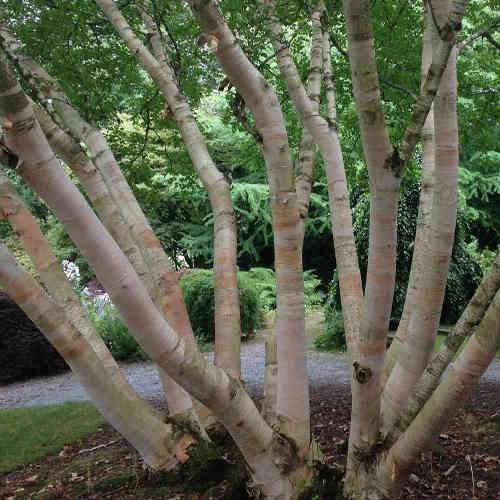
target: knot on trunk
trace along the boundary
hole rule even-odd
[[[192,436],[193,442],[200,438],[204,439],[204,431],[195,417],[192,411],[187,411],[178,413],[172,416],[168,415],[164,417],[164,421],[172,426],[176,435],[180,439],[182,436],[187,435]]]
[[[219,38],[213,33],[202,33],[198,39],[198,46],[202,47],[205,46],[213,52],[216,52],[218,48],[219,42]]]
[[[2,142],[0,142],[0,161],[6,166],[13,169],[17,169],[21,163],[17,154]],[[0,123],[1,126],[5,128],[5,123]]]
[[[364,367],[357,362],[356,360],[353,364],[354,370],[354,377],[358,383],[363,384],[364,384],[369,381],[372,375],[372,370],[368,367]]]
[[[279,470],[286,474],[295,469],[299,462],[298,457],[298,451],[297,446],[294,441],[279,432],[275,432],[271,445],[272,454],[274,463]]]
[[[388,169],[392,171],[395,177],[400,178],[404,167],[404,163],[399,153],[398,149],[394,147],[391,155],[387,158],[384,163],[384,168]]]

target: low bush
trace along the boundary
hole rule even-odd
[[[185,274],[181,279],[181,285],[194,333],[198,340],[205,342],[213,342],[215,337],[215,300],[213,278],[213,272],[209,270],[195,270]],[[254,280],[245,272],[238,272],[238,285],[240,292],[241,329],[243,334],[250,335],[261,325],[262,313],[259,300],[259,293]]]
[[[321,280],[311,271],[304,271],[304,299],[306,311],[320,306],[324,304],[325,298],[325,294],[320,288],[321,284]]]
[[[241,330],[243,335],[251,335],[261,326],[264,312],[268,312],[276,307],[276,285],[274,272],[270,269],[262,268],[254,268],[248,271],[238,272],[238,285],[240,293]],[[200,343],[213,342],[215,338],[215,302],[213,278],[213,270],[194,270],[185,274],[180,281],[189,315],[195,336]],[[112,304],[100,305],[87,301],[90,313],[98,331],[116,360],[143,360],[148,359],[146,354],[131,335]],[[306,308],[311,308],[320,305],[324,299],[324,294],[319,289],[320,281],[312,272],[305,272],[304,276],[305,298]]]
[[[345,333],[343,319],[342,315],[336,304],[336,300],[338,291],[338,285],[337,272],[335,272],[328,291],[324,309],[325,314],[324,331],[314,339],[314,346],[319,349],[332,351],[336,351],[345,348]]]
[[[202,343],[214,341],[215,333],[214,315],[215,311],[214,297],[213,274],[212,270],[194,270],[184,275],[181,279],[181,285],[184,295],[186,304],[196,338]],[[115,359],[132,361],[147,360],[148,356],[129,332],[116,309],[111,303],[102,304],[92,300],[86,299],[88,310],[97,330]],[[262,314],[259,299],[259,294],[254,281],[247,272],[239,272],[238,277],[238,284],[240,292],[241,322],[242,332],[247,335],[252,334],[260,325]]]
[[[276,278],[273,270],[266,268],[253,268],[245,273],[254,283],[255,288],[258,292],[261,308],[266,312],[276,309]],[[306,311],[322,305],[325,299],[325,294],[320,290],[321,280],[311,271],[304,271],[304,299]]]
[[[90,313],[99,334],[102,338],[115,359],[120,360],[135,361],[148,359],[147,355],[129,332],[123,321],[112,304],[106,304],[98,314],[91,308]]]
[[[258,294],[260,306],[266,313],[276,308],[276,280],[274,271],[272,269],[256,267],[257,268],[252,268],[246,272],[248,278],[252,280],[254,286]]]

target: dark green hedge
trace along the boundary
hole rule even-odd
[[[44,336],[19,307],[16,303],[0,291],[0,384],[9,383],[19,380],[41,376],[45,376],[60,372],[68,368],[65,362]]]

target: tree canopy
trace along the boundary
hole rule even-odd
[[[159,237],[173,257],[183,256],[190,265],[205,267],[212,262],[211,219],[208,199],[193,169],[172,116],[165,107],[164,99],[116,34],[94,2],[74,0],[32,0],[24,2],[3,0],[2,14],[25,45],[28,53],[43,64],[59,81],[69,97],[86,119],[103,129],[127,178]],[[232,178],[232,195],[239,222],[239,267],[272,265],[272,237],[264,161],[254,134],[254,123],[240,96],[229,83],[206,47],[199,40],[201,30],[180,1],[154,1],[154,17],[164,30],[176,76],[195,113],[217,167]],[[493,0],[473,1],[460,35],[463,42],[458,61],[460,142],[460,202],[470,229],[465,237],[477,260],[485,250],[495,251],[500,241],[498,145],[500,114],[498,106],[499,71],[498,46],[494,42],[500,19]],[[405,1],[372,3],[377,59],[387,122],[392,140],[400,139],[419,88],[422,5]],[[362,152],[357,116],[352,93],[341,2],[329,0],[327,7],[337,101],[337,120],[348,180],[355,189],[354,198],[368,191],[368,180]],[[235,0],[220,3],[244,50],[278,93],[287,125],[293,157],[297,158],[302,127],[296,115],[279,72],[259,11],[252,2]],[[326,284],[335,265],[328,212],[326,181],[320,155],[316,153],[312,206],[307,226],[304,266],[318,273]],[[305,77],[308,71],[311,29],[309,21],[311,6],[306,0],[279,2],[279,10],[299,72]],[[403,188],[420,178],[421,159],[419,151],[406,172]],[[36,212],[58,238],[56,223],[40,205]],[[137,2],[123,2],[123,13],[137,23]],[[60,250],[75,259],[76,254],[68,239]],[[326,261],[317,258],[313,249],[319,245],[325,249]]]

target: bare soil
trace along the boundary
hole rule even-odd
[[[62,449],[59,453],[22,468],[0,476],[0,499],[74,499],[81,498],[96,499],[109,498],[114,499],[153,498],[201,500],[216,499],[236,500],[250,498],[246,473],[234,450],[220,447],[202,451],[198,450],[187,465],[174,472],[155,474],[146,469],[134,450],[114,431],[107,425],[103,425],[98,431]],[[404,488],[401,499],[495,499],[500,497],[500,384],[483,382],[434,443],[432,450],[424,454]],[[350,410],[350,397],[346,386],[326,384],[311,389],[312,429],[323,450],[327,467],[322,467],[322,477],[341,475],[345,466]],[[333,499],[335,495],[330,492],[313,498]]]

